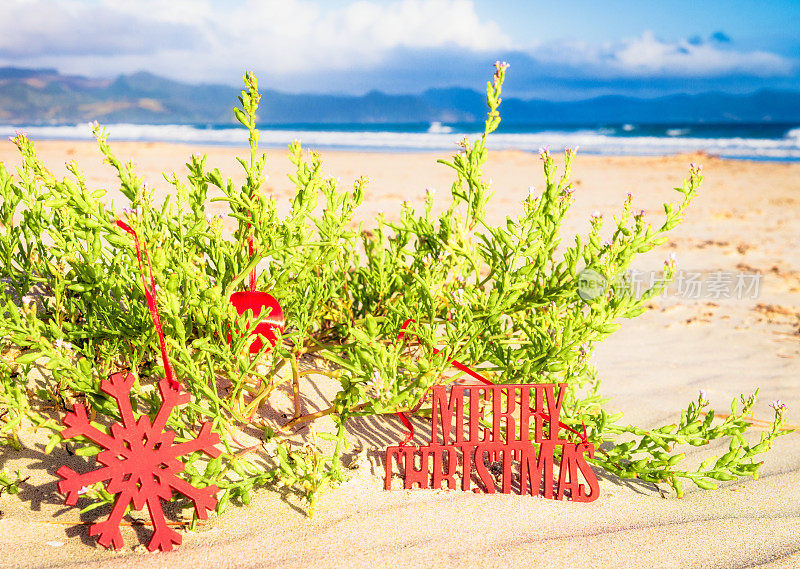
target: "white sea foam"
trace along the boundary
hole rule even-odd
[[[791,129],[783,138],[756,138],[736,137],[704,138],[678,135],[672,136],[614,136],[605,130],[583,130],[570,132],[554,130],[525,133],[494,133],[489,140],[489,146],[494,149],[515,149],[534,152],[546,145],[554,149],[580,146],[581,152],[601,154],[640,155],[655,155],[702,151],[726,157],[783,160],[800,160],[800,128]],[[286,129],[263,129],[259,140],[266,147],[282,147],[294,140],[301,140],[306,147],[376,150],[455,150],[464,133],[433,130],[426,132],[352,131],[325,131]],[[149,125],[115,124],[106,126],[112,140],[185,142],[199,144],[243,145],[247,143],[247,132],[241,128],[202,128],[186,125]],[[24,127],[0,126],[0,132],[9,136],[19,129],[34,139],[87,140],[92,138],[90,127],[86,124],[73,126],[46,126]],[[474,139],[478,133],[467,134]]]
[[[800,128],[795,128],[790,130],[786,133],[785,138],[795,140],[796,143],[800,144]]]
[[[447,134],[453,132],[453,128],[449,126],[444,126],[440,121],[435,121],[430,124],[427,133],[436,133]]]
[[[685,135],[689,133],[691,129],[681,128],[676,128],[672,129],[667,129],[666,131],[666,135],[672,137],[676,137]]]

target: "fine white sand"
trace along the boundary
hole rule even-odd
[[[661,497],[653,485],[601,476],[599,500],[586,505],[513,495],[485,495],[452,491],[383,491],[383,449],[402,440],[405,430],[394,415],[353,421],[350,437],[356,448],[367,448],[367,459],[346,484],[323,495],[315,518],[308,520],[296,496],[271,490],[258,491],[249,507],[235,507],[185,536],[183,544],[170,554],[143,554],[130,548],[149,539],[149,527],[124,527],[126,548],[116,553],[97,547],[76,507],[66,507],[57,492],[55,471],[66,455],[61,449],[46,457],[35,434],[22,433],[30,448],[18,453],[3,447],[0,467],[8,472],[20,468],[29,479],[18,496],[0,496],[0,567],[343,567],[399,564],[416,567],[496,567],[553,564],[575,567],[800,567],[800,433],[782,436],[766,456],[759,479],[728,482],[713,492],[688,488],[685,498]],[[577,198],[564,233],[587,232],[589,213],[599,209],[608,218],[618,211],[628,191],[654,225],[663,218],[662,201],[678,198],[671,188],[680,185],[691,161],[704,163],[705,182],[684,223],[671,234],[669,242],[634,263],[642,271],[657,269],[670,253],[676,253],[679,269],[709,278],[716,273],[762,275],[755,299],[671,294],[656,300],[644,316],[624,322],[621,330],[600,346],[595,357],[610,410],[625,412],[623,421],[647,427],[671,423],[702,388],[719,412],[726,412],[733,397],[761,388],[755,418],[771,419],[770,401],[781,398],[789,408],[789,423],[798,424],[800,405],[800,165],[729,161],[704,156],[578,158],[573,168]],[[426,188],[436,188],[440,205],[448,195],[453,173],[434,161],[444,155],[323,152],[326,173],[349,183],[363,173],[372,180],[360,218],[368,228],[378,209],[397,217],[401,199],[421,207]],[[529,186],[543,184],[538,156],[517,152],[492,153],[486,172],[497,192],[489,207],[492,222],[516,214]],[[86,171],[90,186],[108,188],[119,209],[124,207],[111,172],[91,143],[46,142],[37,144],[44,162],[62,176],[64,160],[76,160]],[[121,143],[114,145],[120,158],[133,158],[149,185],[165,191],[161,170],[183,172],[183,164],[196,147],[163,144]],[[285,206],[291,190],[285,153],[270,151],[268,187]],[[241,180],[235,149],[207,147],[208,163]],[[728,449],[715,446],[685,449],[692,464]],[[0,161],[10,165],[18,163],[12,145],[0,144]],[[418,437],[424,442],[426,422],[419,419]]]

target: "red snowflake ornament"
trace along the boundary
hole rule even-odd
[[[111,513],[106,521],[93,524],[89,531],[90,536],[98,535],[98,543],[106,547],[122,548],[123,542],[119,524],[128,506],[138,511],[146,504],[155,530],[147,547],[151,550],[171,551],[173,544],[180,544],[182,539],[180,534],[168,526],[162,509],[161,500],[170,501],[174,490],[192,500],[198,518],[206,520],[208,511],[216,508],[218,487],[214,485],[199,489],[177,476],[185,467],[176,457],[200,450],[214,458],[222,453],[214,446],[221,441],[209,422],[204,423],[197,438],[174,445],[175,432],[164,428],[173,408],[189,402],[189,394],[171,386],[167,377],[158,382],[162,404],[153,422],[145,415],[136,420],[130,403],[130,393],[135,377],[130,373],[116,373],[101,383],[101,389],[116,400],[123,422],[113,424],[109,435],[91,425],[84,405],[75,404],[73,412],[67,414],[63,422],[68,426],[60,433],[64,439],[83,435],[105,449],[96,456],[96,461],[103,466],[81,475],[65,465],[56,472],[63,479],[58,484],[59,491],[66,496],[66,505],[75,505],[82,489],[98,482],[107,481],[107,491],[118,495]]]
[[[164,429],[172,410],[190,401],[190,394],[182,391],[168,357],[167,348],[157,306],[157,292],[146,244],[140,244],[137,233],[124,222],[117,221],[118,226],[133,237],[142,283],[151,317],[158,336],[165,376],[158,384],[162,403],[152,423],[147,415],[135,419],[129,395],[135,379],[130,372],[114,374],[101,383],[101,390],[116,400],[122,422],[113,424],[108,434],[91,425],[84,406],[75,403],[73,412],[66,414],[64,422],[67,427],[60,433],[64,440],[81,434],[105,449],[95,457],[101,468],[81,475],[62,465],[56,473],[63,479],[58,484],[59,491],[66,495],[65,504],[75,505],[82,489],[98,482],[107,482],[107,492],[118,495],[111,513],[106,521],[92,524],[89,535],[99,535],[98,542],[105,547],[121,548],[123,543],[119,525],[128,505],[137,511],[147,504],[154,531],[147,549],[167,551],[182,541],[180,534],[168,527],[161,505],[161,500],[171,501],[173,489],[193,501],[197,517],[207,519],[207,511],[216,507],[218,487],[214,485],[199,489],[177,476],[186,466],[176,458],[200,450],[214,458],[222,453],[214,446],[221,441],[209,422],[203,423],[197,438],[174,445],[175,432]],[[142,252],[147,260],[149,279],[145,275]]]

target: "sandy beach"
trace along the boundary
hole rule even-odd
[[[685,498],[662,497],[654,485],[600,475],[600,499],[587,505],[514,495],[488,495],[439,490],[383,491],[384,448],[402,440],[405,431],[395,415],[354,421],[349,431],[353,449],[366,448],[366,456],[347,483],[322,495],[317,514],[309,521],[296,497],[269,489],[259,490],[248,507],[234,507],[184,536],[184,543],[172,553],[143,554],[137,545],[150,533],[146,526],[123,527],[126,547],[117,553],[97,547],[76,507],[66,507],[56,489],[56,469],[67,454],[61,449],[46,457],[40,438],[23,432],[29,447],[19,453],[2,446],[0,469],[30,476],[18,496],[0,495],[0,567],[366,567],[392,565],[415,567],[521,567],[543,562],[566,567],[800,567],[800,431],[779,438],[765,458],[759,479],[723,482],[718,490],[701,491],[688,484]],[[622,321],[622,328],[596,350],[595,358],[610,411],[624,411],[623,423],[649,427],[667,424],[703,389],[718,412],[728,412],[731,400],[760,388],[754,418],[771,420],[770,401],[780,399],[788,406],[788,423],[800,426],[800,164],[724,160],[710,156],[622,157],[579,156],[572,169],[576,200],[562,234],[570,242],[574,233],[587,233],[589,215],[597,209],[609,220],[632,192],[634,210],[643,209],[649,222],[661,225],[664,201],[678,199],[674,190],[688,174],[690,162],[702,163],[705,180],[683,223],[670,234],[668,242],[633,263],[644,279],[674,252],[680,274],[699,274],[701,282],[727,283],[693,292],[673,287],[639,318]],[[357,216],[368,229],[378,210],[397,218],[402,199],[421,209],[426,189],[435,189],[440,210],[448,197],[454,172],[435,161],[448,153],[362,153],[322,151],[325,173],[348,185],[363,174],[370,179],[365,203]],[[134,161],[148,185],[163,193],[169,187],[160,173],[174,171],[182,177],[190,153],[207,153],[209,165],[240,181],[242,169],[234,157],[246,155],[246,149],[154,143],[116,143],[111,142],[119,159]],[[540,188],[544,178],[537,154],[505,151],[491,153],[484,173],[496,193],[489,205],[489,220],[495,223],[517,214],[530,186]],[[58,176],[66,175],[65,162],[75,160],[85,172],[90,188],[105,188],[119,211],[127,205],[117,190],[113,173],[92,142],[39,142],[39,157]],[[283,150],[269,150],[265,191],[273,193],[284,212],[293,191],[287,176],[291,166]],[[724,446],[684,449],[691,464],[728,451]],[[0,159],[10,170],[19,162],[15,147],[6,141],[0,145]],[[215,201],[208,215],[224,213],[224,205]],[[424,438],[426,421],[419,419],[419,435]]]

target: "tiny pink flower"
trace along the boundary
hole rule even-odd
[[[539,156],[541,160],[546,160],[550,158],[550,145],[546,145],[539,148]]]
[[[775,400],[769,404],[770,407],[776,411],[782,411],[786,409],[786,405],[780,400]]]
[[[504,61],[502,62],[498,60],[494,63],[495,71],[496,69],[496,74],[502,72],[506,71],[510,66],[511,65]]]

